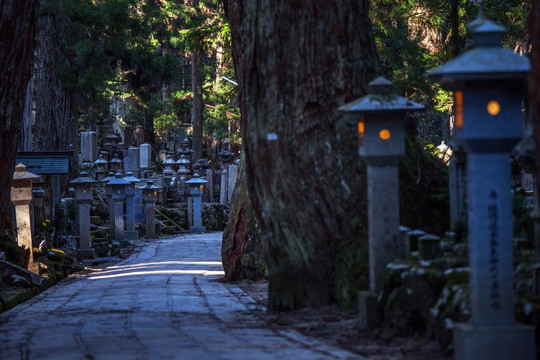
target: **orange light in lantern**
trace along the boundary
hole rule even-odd
[[[458,90],[454,92],[455,110],[455,126],[460,129],[463,128],[463,95],[462,91]]]
[[[487,107],[486,107],[489,114],[493,116],[495,116],[499,114],[501,109],[499,102],[493,100],[489,102],[488,101]]]
[[[388,140],[391,136],[391,134],[389,130],[387,129],[382,129],[379,133],[379,137],[384,141]]]
[[[362,146],[364,145],[364,144],[365,124],[363,120],[363,118],[361,118],[361,119],[358,123],[358,131],[360,144],[358,145]]]

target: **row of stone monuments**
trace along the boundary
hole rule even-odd
[[[506,30],[483,17],[482,10],[480,16],[468,27],[476,47],[428,74],[429,79],[440,83],[445,89],[454,91],[455,107],[455,132],[454,141],[464,149],[466,156],[468,239],[471,309],[471,322],[453,324],[454,359],[533,359],[535,355],[534,328],[515,323],[513,279],[513,245],[510,152],[522,137],[523,123],[521,105],[523,94],[523,82],[530,68],[529,60],[499,46]],[[354,114],[353,124],[358,130],[360,141],[359,153],[367,163],[369,259],[370,291],[360,294],[360,314],[364,314],[364,325],[367,314],[374,312],[373,305],[381,292],[388,265],[396,258],[407,258],[399,226],[398,163],[404,152],[404,124],[406,112],[421,110],[421,105],[392,94],[393,84],[381,76],[370,83],[371,93],[340,108],[343,112]]]

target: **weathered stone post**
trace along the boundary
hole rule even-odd
[[[462,360],[505,359],[533,359],[535,355],[534,331],[532,327],[516,324],[514,316],[512,214],[510,152],[522,135],[523,119],[521,108],[525,77],[530,67],[529,60],[499,46],[505,34],[505,29],[486,19],[480,10],[479,17],[468,26],[475,48],[452,60],[428,74],[431,79],[439,82],[443,88],[454,91],[455,121],[455,142],[462,145],[467,155],[468,233],[468,243],[470,270],[471,319],[469,323],[454,324],[454,358]]]
[[[112,225],[114,222],[114,202],[112,198],[112,187],[108,186],[108,182],[113,179],[114,179],[115,175],[116,174],[112,171],[108,173],[107,177],[103,178],[100,182],[100,183],[105,185],[105,189],[107,198],[107,202],[109,211],[110,234],[111,238],[115,238],[114,230],[114,226]]]
[[[145,205],[146,223],[146,238],[156,238],[155,225],[155,202],[158,194],[157,193],[161,187],[153,185],[154,183],[153,181],[149,180],[146,185],[141,186],[140,189],[142,191],[143,201]]]
[[[145,169],[150,167],[152,164],[152,152],[151,145],[147,143],[145,143],[140,145],[140,149],[139,166],[141,169]]]
[[[122,248],[126,246],[124,235],[124,211],[123,204],[125,197],[125,192],[126,186],[130,185],[130,183],[124,179],[120,173],[116,173],[114,178],[109,181],[106,185],[111,188],[112,199],[114,203],[114,217],[111,221],[111,228],[114,227],[114,232],[115,240],[119,243]]]
[[[132,172],[127,172],[125,176],[124,175],[124,180],[128,181],[130,185],[126,185],[125,191],[126,201],[126,230],[124,235],[127,240],[138,240],[138,234],[135,230],[135,208],[134,199],[137,189],[137,184],[140,180],[133,176]]]
[[[32,234],[30,210],[30,203],[32,200],[32,180],[40,177],[35,174],[26,171],[26,166],[23,164],[18,164],[15,168],[11,191],[11,202],[15,205],[18,245],[30,249],[30,260],[32,260]]]
[[[78,204],[79,220],[79,249],[85,250],[85,257],[95,257],[93,250],[91,250],[91,254],[88,253],[91,248],[90,225],[90,204],[92,197],[92,184],[96,181],[89,177],[87,173],[81,172],[79,177],[69,183],[75,187],[75,198]]]
[[[81,132],[80,136],[81,142],[81,162],[93,162],[97,160],[98,153],[97,146],[97,132],[93,131],[84,131],[86,132]]]
[[[191,196],[193,199],[193,225],[190,229],[190,233],[203,233],[206,231],[205,226],[202,226],[202,205],[201,196],[203,192],[203,188],[207,181],[201,178],[199,174],[195,173],[192,179],[188,180],[186,183],[189,187]]]
[[[126,172],[131,172],[133,176],[137,177],[139,176],[140,164],[140,149],[137,147],[130,146],[128,149],[128,163],[126,168]]]
[[[369,83],[371,93],[361,98],[342,106],[338,110],[359,115],[354,121],[359,133],[359,153],[367,162],[369,261],[370,293],[359,293],[361,321],[364,325],[373,325],[377,318],[366,317],[370,313],[376,313],[376,310],[371,308],[382,287],[386,273],[386,265],[398,258],[405,258],[407,254],[399,253],[407,247],[400,243],[401,239],[399,225],[399,177],[398,164],[405,152],[404,137],[404,124],[407,111],[422,110],[422,106],[399,96],[392,94],[393,84],[383,77],[379,77]]]
[[[222,160],[221,170],[220,189],[220,203],[224,203],[228,201],[229,197],[228,195],[229,177],[229,165],[232,159],[234,154],[230,150],[230,144],[228,141],[224,141],[222,150],[219,154]]]

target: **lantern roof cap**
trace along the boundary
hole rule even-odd
[[[173,160],[171,155],[167,155],[167,157],[165,161],[163,161],[163,164],[166,165],[173,165],[177,163]]]
[[[148,180],[146,184],[142,186],[139,187],[140,190],[154,190],[161,189],[161,187],[159,186],[154,185],[154,181],[152,180]]]
[[[103,156],[103,154],[100,154],[98,159],[95,162],[94,160],[94,164],[108,164],[108,162]]]
[[[15,167],[15,171],[13,176],[13,180],[36,179],[40,178],[40,176],[33,173],[29,172],[26,171],[27,166],[21,163],[20,163]]]
[[[508,49],[502,48],[500,44],[506,32],[505,28],[496,24],[485,17],[482,11],[480,11],[477,19],[471,22],[467,28],[473,41],[474,48],[455,58],[428,73],[428,78],[432,81],[440,82],[443,88],[451,90],[456,88],[462,81],[478,80],[523,79],[530,70],[530,60],[525,56],[521,56]]]
[[[191,179],[187,181],[186,180],[186,184],[193,185],[198,185],[208,183],[206,180],[201,178],[199,174],[195,173]]]
[[[70,180],[70,184],[75,184],[73,185],[82,184],[91,184],[96,182],[96,180],[95,180],[88,175],[85,171],[81,171],[79,175],[81,175],[79,177],[71,181]]]
[[[370,88],[371,93],[350,102],[339,107],[339,111],[356,113],[390,111],[412,111],[425,109],[422,105],[397,95],[392,94],[393,88],[393,83],[381,76],[375,79],[368,84]]]
[[[190,164],[190,162],[186,155],[181,155],[179,159],[176,163],[177,164]]]
[[[106,177],[101,180],[101,182],[105,183],[109,181],[114,178],[115,174],[113,171],[110,171],[107,176],[108,177]]]
[[[118,162],[122,163],[122,160],[118,158],[118,154],[115,154],[113,158],[110,162],[112,163],[113,162],[118,163]]]
[[[110,186],[115,185],[129,185],[130,183],[129,181],[125,180],[120,172],[117,172],[114,177],[107,182],[106,185]]]
[[[124,179],[132,184],[142,181],[138,178],[134,177],[132,172],[130,171],[125,174]]]

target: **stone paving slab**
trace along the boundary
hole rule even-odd
[[[0,359],[88,359],[92,360],[109,359],[300,359],[365,359],[360,356],[325,344],[292,331],[270,329],[261,315],[265,310],[237,286],[220,282],[223,275],[220,253],[222,233],[174,236],[146,243],[140,251],[121,263],[107,267],[98,272],[62,282],[30,300],[0,315]]]

